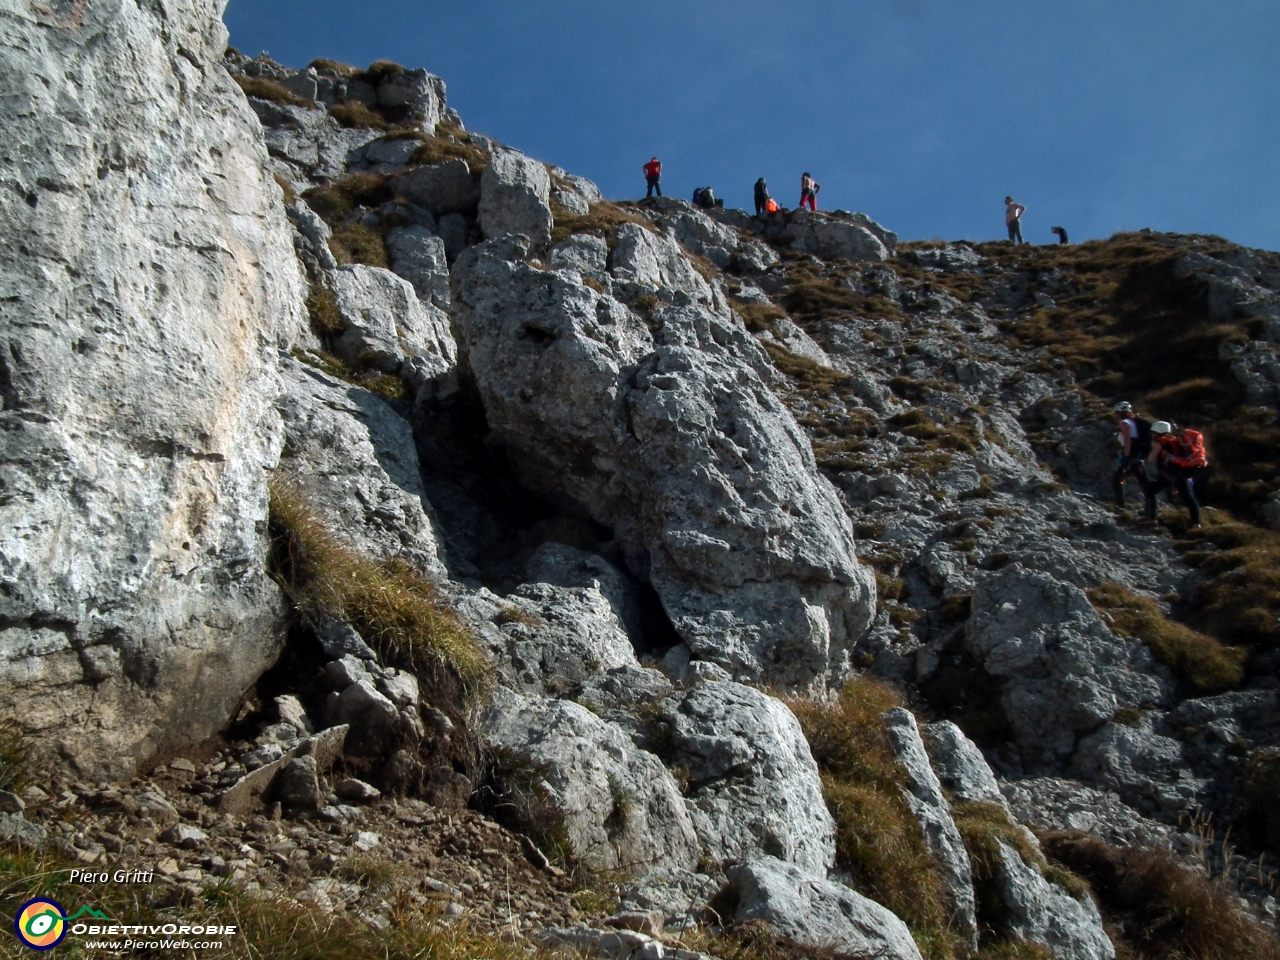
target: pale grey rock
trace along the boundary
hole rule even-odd
[[[26,803],[18,795],[8,791],[0,790],[0,813],[23,815],[26,808]]]
[[[733,919],[739,922],[765,921],[780,935],[805,946],[831,949],[836,956],[866,957],[873,956],[887,960],[921,960],[921,955],[904,923],[889,910],[849,888],[771,857],[763,857],[730,868],[727,872],[729,884],[737,895],[737,907]]]
[[[1079,738],[1101,727],[1120,709],[1162,702],[1169,696],[1168,683],[1158,678],[1151,654],[1139,641],[1115,637],[1079,588],[1042,572],[1030,571],[1015,563],[979,583],[973,593],[972,614],[965,628],[965,646],[988,672],[1002,681],[1001,703],[1012,727],[1025,764],[1032,770],[1059,773],[1075,751]]]
[[[761,340],[767,342],[772,341],[794,354],[805,358],[823,366],[832,367],[832,360],[826,353],[807,333],[787,318],[781,318],[772,322],[772,331],[765,331],[755,335]]]
[[[746,860],[761,856],[777,857],[810,873],[824,875],[835,860],[835,826],[823,800],[818,770],[797,720],[785,704],[754,689],[732,682],[703,682],[680,699],[664,701],[662,718],[669,725],[675,764],[687,768],[690,782],[685,801],[705,854],[716,862]]]
[[[1005,807],[1006,803],[999,784],[977,745],[964,734],[959,727],[948,720],[927,724],[922,728],[923,738],[933,770],[941,784],[959,802],[989,802]]]
[[[166,843],[172,844],[189,850],[197,849],[208,841],[207,833],[192,825],[181,822],[171,827],[160,835],[160,839]]]
[[[907,785],[903,790],[904,799],[921,828],[927,846],[940,873],[950,901],[950,928],[969,942],[971,949],[977,950],[978,936],[972,867],[963,841],[951,815],[950,807],[942,792],[939,780],[932,768],[914,716],[904,708],[893,708],[882,716],[887,734],[897,760],[906,774]]]
[[[660,227],[668,233],[689,253],[705,257],[722,269],[728,269],[737,261],[737,265],[752,271],[761,272],[778,263],[778,255],[770,248],[754,240],[744,237],[737,231],[721,223],[684,201],[666,201],[665,209],[674,208],[674,212],[660,220]]]
[[[433,304],[447,313],[450,306],[448,262],[444,241],[424,225],[393,228],[386,236],[386,245],[391,258],[391,270],[412,284],[420,302]]]
[[[323,796],[318,777],[316,759],[310,756],[294,757],[276,776],[271,786],[271,796],[284,805],[292,808],[312,810],[318,809],[322,802]]]
[[[303,199],[297,198],[289,209],[299,233],[306,241],[308,250],[315,258],[320,267],[331,270],[336,269],[338,265],[329,246],[329,241],[333,233],[327,223],[307,205]]]
[[[328,277],[336,298],[338,313],[344,332],[333,341],[334,352],[354,366],[372,365],[388,372],[397,372],[408,358],[422,358],[441,378],[451,371],[456,361],[456,349],[447,315],[431,302],[420,302],[412,285],[389,270],[357,264],[341,266]]]
[[[525,580],[530,583],[544,583],[562,587],[579,587],[597,589],[609,602],[618,620],[633,639],[638,639],[641,631],[640,601],[635,583],[620,570],[600,556],[553,541],[540,545],[525,563]]]
[[[337,783],[334,789],[336,794],[341,798],[353,802],[368,803],[381,797],[381,791],[369,784],[361,780],[353,778],[348,778]]]
[[[793,250],[827,259],[841,259],[861,262],[885,260],[892,254],[880,236],[866,225],[834,219],[828,215],[800,210],[791,214],[788,224],[781,233],[782,238],[788,240]]]
[[[1128,798],[1156,798],[1160,805],[1174,809],[1194,807],[1202,784],[1195,781],[1187,767],[1183,746],[1179,741],[1155,731],[1150,716],[1145,715],[1133,724],[1109,723],[1081,740],[1070,769],[1071,776],[1103,788],[1114,790]]]
[[[1019,821],[1043,831],[1079,831],[1091,833],[1112,846],[1146,846],[1170,849],[1175,831],[1164,824],[1148,819],[1123,802],[1115,792],[1095,789],[1077,781],[1050,778],[1036,778],[1005,782],[1001,788],[1011,811]]]
[[[47,832],[42,826],[24,819],[21,814],[0,812],[0,841],[16,843],[28,847],[37,847],[43,845],[47,837]]]
[[[286,449],[280,465],[286,480],[340,541],[375,559],[402,557],[428,573],[443,575],[444,569],[440,556],[439,539],[429,515],[410,426],[374,394],[334,378],[285,356],[280,360],[283,391],[276,403],[285,424]],[[335,627],[321,639],[331,647],[370,659],[368,648]]]
[[[178,0],[161,8],[108,0],[93,5],[8,4],[0,24],[0,79],[7,96],[0,114],[0,237],[0,356],[4,356],[0,483],[0,713],[18,718],[38,754],[73,764],[84,775],[129,776],[138,761],[214,733],[281,647],[282,597],[265,572],[266,473],[279,454],[280,430],[272,407],[274,351],[305,331],[304,290],[287,223],[253,111],[220,65],[228,36],[213,6]],[[87,677],[77,650],[102,644],[126,652],[117,675]]]
[[[378,669],[375,664],[363,662],[355,656],[346,655],[325,665],[325,679],[329,687],[339,693],[352,685],[364,681],[373,682],[376,673],[370,672]]]
[[[421,129],[429,133],[433,133],[438,123],[445,119],[446,109],[446,87],[444,81],[422,69],[414,69],[386,77],[376,88],[376,103],[383,108],[401,108],[410,116],[421,118]]]
[[[982,257],[965,243],[949,243],[939,247],[918,248],[910,253],[910,257],[921,266],[947,272],[971,272],[980,266]]]
[[[1096,906],[1087,894],[1079,901],[1062,888],[1046,880],[1036,866],[1025,863],[1014,849],[1000,842],[1000,867],[996,870],[995,881],[1000,902],[1004,908],[1003,926],[1006,933],[1017,939],[1043,944],[1051,948],[1054,957],[1063,960],[1114,960],[1115,950],[1104,929],[1101,917]]]
[[[362,162],[370,166],[379,166],[402,167],[408,163],[421,145],[420,141],[412,138],[385,138],[372,141],[352,153],[348,158],[348,166]]]
[[[316,635],[326,656],[334,660],[338,660],[348,655],[361,660],[374,661],[378,659],[376,654],[364,641],[360,634],[349,625],[337,620],[329,620],[316,627]]]
[[[486,238],[492,239],[511,234],[527,236],[534,244],[545,244],[549,239],[553,220],[549,206],[550,178],[546,166],[514,150],[499,148],[493,152],[490,164],[481,176],[481,196],[479,204],[479,224]]]
[[[712,660],[738,676],[804,687],[847,672],[851,646],[870,622],[874,592],[872,578],[855,557],[852,528],[829,484],[817,474],[809,442],[757,372],[771,367],[740,323],[693,304],[661,310],[661,343],[627,307],[560,272],[544,272],[522,261],[523,245],[488,242],[461,256],[453,272],[455,321],[492,430],[504,443],[527,483],[544,492],[574,501],[596,520],[614,529],[633,569],[650,579],[680,635],[699,659]]]
[[[416,706],[420,697],[418,678],[411,673],[393,668],[386,668],[377,679],[378,690],[399,707],[404,708]]]
[[[480,189],[466,161],[459,158],[437,165],[418,167],[391,180],[390,186],[397,196],[402,197],[440,217],[445,215],[466,213],[475,209],[480,199]]]
[[[623,732],[572,701],[525,698],[503,687],[498,687],[476,730],[488,747],[542,774],[535,786],[538,798],[562,823],[573,854],[595,869],[628,869],[638,872],[693,869],[699,857],[698,840],[676,783],[657,757],[636,748]]]
[[[552,178],[550,198],[576,217],[589,214],[591,206],[604,200],[603,195],[595,184],[588,179],[571,174],[559,167],[552,167],[550,171]]]
[[[303,706],[296,696],[290,695],[282,695],[275,698],[277,713],[280,721],[294,727],[299,734],[304,733],[309,734],[314,732],[313,726]]]
[[[616,246],[611,257],[611,273],[616,279],[647,289],[669,289],[686,293],[698,300],[710,302],[711,290],[705,279],[699,274],[674,240],[633,223],[621,223],[615,229]]]
[[[361,679],[338,694],[331,694],[329,704],[329,720],[331,724],[346,724],[350,726],[347,738],[347,749],[356,755],[373,756],[383,754],[391,743],[393,735],[400,725],[400,715],[394,703],[377,690],[369,679]]]
[[[548,261],[551,269],[569,269],[585,276],[596,276],[603,275],[607,269],[608,251],[607,244],[603,238],[588,234],[575,234],[553,246],[548,253]]]

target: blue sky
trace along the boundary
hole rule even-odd
[[[823,186],[819,205],[863,211],[906,238],[987,239],[1003,235],[1003,196],[1011,194],[1028,207],[1023,231],[1032,242],[1051,242],[1049,227],[1061,223],[1075,241],[1135,228],[1212,233],[1254,246],[1280,250],[1280,4],[1274,0],[716,0],[452,0],[345,0],[231,0],[225,16],[233,45],[251,56],[263,51],[296,68],[321,55],[362,66],[382,57],[440,74],[467,126],[597,182],[611,199],[643,195],[641,165],[655,153],[663,159],[665,192],[687,198],[698,185],[711,184],[730,206],[750,206],[753,181],[764,175],[783,206],[796,205],[800,173],[809,170]]]

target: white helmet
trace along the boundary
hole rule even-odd
[[[1173,432],[1172,425],[1167,421],[1155,421],[1151,426],[1151,433],[1158,435],[1168,434]]]
[[[1113,413],[1119,414],[1123,413],[1127,414],[1132,412],[1132,407],[1130,403],[1125,401],[1119,401],[1113,407]]]

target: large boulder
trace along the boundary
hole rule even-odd
[[[818,475],[808,439],[768,387],[769,361],[736,319],[690,302],[660,310],[658,336],[627,307],[564,272],[546,272],[524,261],[525,247],[509,240],[472,247],[458,260],[452,277],[455,323],[491,429],[502,440],[527,483],[614,529],[632,572],[653,584],[677,631],[698,658],[716,661],[737,676],[805,687],[848,672],[851,647],[870,621],[874,606],[873,578],[856,560],[852,527],[828,482]]]
[[[419,300],[424,304],[433,304],[447,313],[450,307],[449,274],[446,249],[443,239],[423,225],[393,228],[387,235],[386,243],[391,259],[391,270],[412,284]]]
[[[273,355],[305,330],[304,287],[257,120],[220,64],[228,37],[214,4],[177,0],[162,6],[106,0],[100,3],[7,4],[0,16],[0,82],[6,92],[0,125],[0,365],[0,714],[17,718],[40,754],[59,755],[86,776],[128,775],[140,759],[212,734],[280,649],[283,600],[265,572],[266,471],[276,463],[281,436],[274,407]]]
[[[497,148],[493,152],[490,164],[481,176],[481,196],[479,206],[479,223],[485,237],[491,239],[510,234],[519,234],[530,238],[536,244],[547,243],[553,221],[549,203],[551,180],[546,166],[513,149]]]
[[[447,315],[432,303],[420,301],[412,285],[389,270],[357,264],[343,265],[329,275],[343,332],[333,343],[335,352],[353,366],[372,365],[389,372],[397,372],[408,358],[418,358],[442,375],[451,370],[456,360],[456,349]]]
[[[995,893],[1002,907],[1001,928],[1006,935],[1016,939],[1045,945],[1051,949],[1053,957],[1062,960],[1114,960],[1115,950],[1105,931],[1099,911],[1087,892],[1076,898],[1063,888],[1048,881],[1034,864],[1026,863],[1012,847],[1002,842],[999,846],[999,862],[994,872]]]
[[[675,781],[656,757],[635,747],[625,732],[572,701],[524,698],[504,687],[497,687],[477,729],[487,748],[494,751],[509,782],[528,792],[524,800],[535,810],[541,828],[561,833],[575,856],[594,869],[623,869],[638,872],[692,870],[698,859],[697,838]]]
[[[669,236],[658,234],[635,223],[621,223],[615,228],[616,246],[612,254],[611,271],[616,279],[650,290],[664,289],[684,292],[700,300],[710,300],[710,287],[681,250],[677,242]]]
[[[424,131],[433,132],[438,123],[445,119],[446,105],[446,88],[443,80],[419,68],[400,72],[391,72],[384,76],[376,88],[377,105],[385,109],[399,110],[416,119],[420,118],[421,127]]]
[[[790,215],[789,221],[780,236],[789,241],[792,250],[828,259],[841,259],[855,261],[878,261],[887,259],[891,254],[892,244],[886,244],[887,232],[873,229],[874,225],[870,220],[856,221],[852,216],[848,219],[836,219],[828,215],[799,210]]]
[[[1166,701],[1170,684],[1159,678],[1150,652],[1138,641],[1114,636],[1080,588],[1042,572],[1026,570],[1017,562],[979,583],[974,591],[971,616],[965,627],[965,647],[988,672],[1001,680],[1001,704],[1012,727],[1027,769],[1059,773],[1075,751],[1080,738],[1108,722],[1118,710]]]
[[[749,687],[730,682],[704,682],[678,700],[665,700],[662,715],[670,730],[675,765],[688,770],[687,803],[696,830],[706,855],[716,862],[747,860],[762,856],[777,857],[809,873],[824,875],[835,860],[835,824],[825,805],[818,770],[798,722],[784,703]]]
[[[287,487],[284,494],[299,497],[333,535],[362,554],[375,559],[403,558],[418,568],[439,575],[444,575],[439,538],[429,514],[411,427],[378,396],[285,356],[281,361],[281,393],[276,403],[285,427],[285,450],[280,463]]]
[[[782,936],[804,946],[829,949],[835,957],[875,957],[884,960],[921,960],[921,955],[906,925],[892,912],[848,887],[808,873],[775,858],[763,857],[728,869],[729,889],[736,903],[731,919],[741,922],[764,921]]]
[[[473,175],[465,161],[461,159],[454,159],[438,165],[418,167],[391,180],[390,185],[397,196],[406,199],[438,216],[468,212],[475,208],[480,198],[480,191]]]

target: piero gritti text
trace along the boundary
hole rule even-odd
[[[154,871],[142,870],[117,870],[113,872],[99,871],[90,871],[75,869],[70,871],[69,882],[87,884],[108,883],[117,884],[152,883],[154,878]]]

